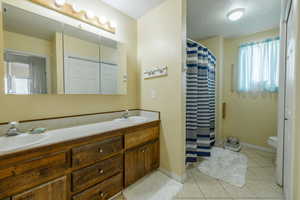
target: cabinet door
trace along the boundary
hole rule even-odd
[[[61,177],[63,178],[60,178],[40,186],[34,188],[21,194],[12,197],[12,200],[66,200],[67,192],[67,184],[66,177]]]
[[[141,148],[136,148],[125,153],[125,187],[126,187],[138,180],[139,178],[143,177],[145,169],[144,160],[145,162],[145,147],[139,147]]]
[[[159,141],[157,140],[153,142],[126,152],[125,155],[125,187],[126,187],[138,180],[148,173],[158,168],[159,166]]]
[[[147,145],[146,144],[145,155],[145,174],[149,173],[150,172],[159,167],[159,142],[158,140],[154,142]]]

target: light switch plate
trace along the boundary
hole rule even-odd
[[[156,98],[156,90],[152,89],[151,90],[151,98],[154,99]]]

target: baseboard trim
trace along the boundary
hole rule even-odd
[[[181,183],[184,183],[186,179],[186,174],[185,174],[182,176],[178,176],[178,175],[168,171],[162,168],[157,169],[162,172],[162,173],[175,180]]]
[[[262,147],[257,145],[246,143],[241,143],[242,145],[243,146],[259,150],[267,152],[272,152],[272,153],[276,152],[276,150],[272,148]]]

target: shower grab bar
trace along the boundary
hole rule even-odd
[[[222,119],[225,119],[226,117],[226,110],[227,112],[226,108],[227,104],[226,106],[226,102],[223,102],[222,105]]]

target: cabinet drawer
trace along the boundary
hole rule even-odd
[[[9,176],[3,177],[0,181],[0,198],[31,188],[40,184],[48,181],[64,174],[66,170],[69,166],[69,161],[67,152],[59,152],[46,157],[38,158],[33,159],[19,163],[9,168],[11,173],[5,173]],[[7,169],[1,169],[5,171]]]
[[[159,137],[159,128],[157,127],[150,127],[152,128],[148,128],[128,133],[125,136],[125,149],[127,149],[138,146],[147,142],[155,139]]]
[[[85,191],[74,196],[73,196],[72,200],[106,200],[118,193],[122,190],[123,178],[122,174],[121,173],[92,187],[86,190]]]
[[[29,190],[25,192],[12,197],[12,200],[66,200],[67,194],[67,179],[65,176],[63,177],[55,180],[39,186]]]
[[[91,166],[76,171],[72,173],[72,189],[73,191],[77,191],[91,186],[104,180],[107,178],[112,176],[118,173],[122,173],[123,169],[123,159],[121,155],[119,155],[112,158],[102,161],[99,162]]]
[[[72,149],[72,166],[75,167],[86,165],[87,165],[106,158],[113,154],[121,151],[123,147],[122,136],[118,136],[120,137],[116,137],[102,141],[89,144],[77,147]]]

